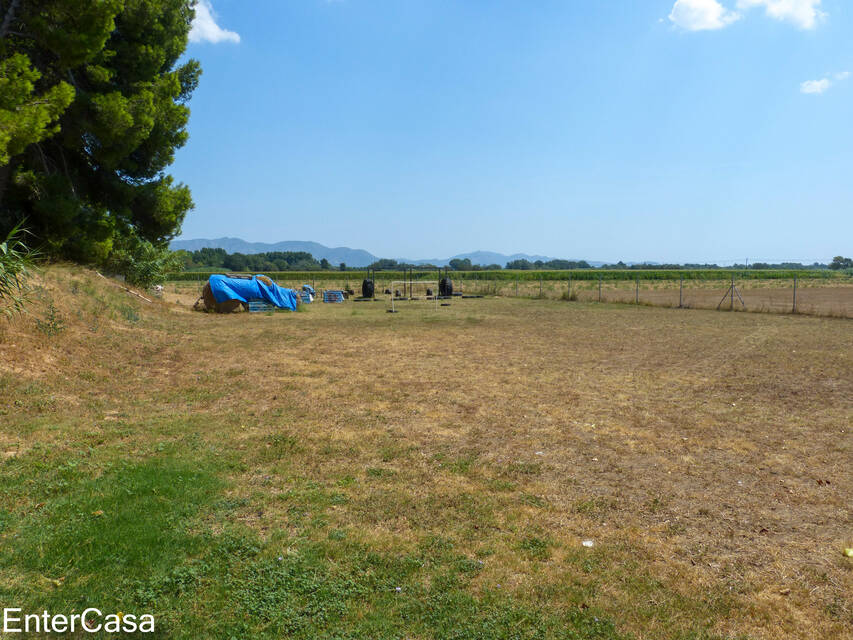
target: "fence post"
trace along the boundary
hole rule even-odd
[[[730,310],[734,311],[733,310],[734,286],[734,274],[732,273],[731,279],[730,300]]]
[[[635,300],[635,304],[639,305],[639,278],[637,275],[636,280],[636,287]]]
[[[570,302],[571,300],[572,294],[571,279],[571,275],[569,275],[568,282],[568,296]]]
[[[517,277],[515,285],[515,297],[517,298],[519,294],[519,280]]]
[[[683,275],[681,275],[680,278],[679,302],[679,308],[683,308]]]
[[[542,292],[543,280],[541,275],[540,277],[540,281],[539,298],[542,299]]]
[[[797,277],[795,274],[794,278],[793,291],[793,302],[792,313],[797,313]]]
[[[600,273],[599,277],[598,288],[598,301],[600,304],[602,297],[602,277]]]

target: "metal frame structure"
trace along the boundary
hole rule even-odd
[[[410,300],[414,299],[413,294],[413,284],[426,285],[434,285],[436,289],[433,296],[431,296],[434,301],[436,311],[438,308],[438,303],[439,297],[437,291],[438,281],[417,281],[408,279],[410,280],[403,280],[391,281],[390,285],[391,295],[391,308],[387,311],[391,313],[396,313],[398,312],[395,307],[395,300],[396,296],[394,294],[396,284],[403,284],[405,289],[407,285],[409,289],[409,297],[400,299]]]

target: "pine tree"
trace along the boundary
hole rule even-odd
[[[188,100],[198,82],[201,66],[193,59],[177,64],[186,47],[193,11],[193,0],[0,0],[3,18],[0,45],[0,83],[15,89],[0,93],[0,232],[24,219],[47,253],[84,261],[103,261],[115,250],[125,250],[141,242],[163,247],[177,232],[192,202],[188,186],[177,184],[166,172],[176,150],[187,142]]]

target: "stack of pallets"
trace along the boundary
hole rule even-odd
[[[253,313],[258,312],[265,312],[276,311],[277,307],[263,300],[249,300],[247,304],[248,304],[248,311]]]

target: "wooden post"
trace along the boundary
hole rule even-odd
[[[598,288],[598,302],[600,303],[602,299],[602,277],[600,273],[599,277]]]
[[[635,300],[635,304],[639,305],[639,278],[637,275],[636,280],[636,287]]]
[[[517,276],[515,287],[515,296],[518,297],[519,293],[519,280]]]
[[[680,278],[679,302],[679,308],[683,308],[683,275],[681,275]]]
[[[797,313],[797,276],[794,276],[793,293],[793,302],[792,313]]]
[[[571,300],[572,291],[571,284],[571,275],[569,275],[568,284],[568,296],[570,302]]]
[[[542,296],[542,292],[543,280],[541,275],[540,277],[540,282],[539,297],[541,300]]]

